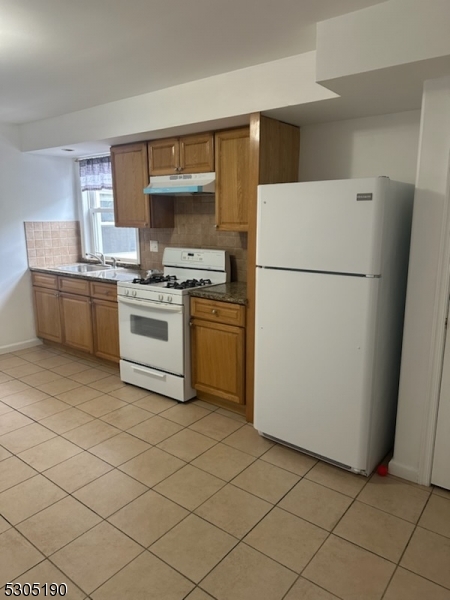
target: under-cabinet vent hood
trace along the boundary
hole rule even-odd
[[[207,172],[209,173],[178,174],[163,176],[156,176],[150,177],[149,185],[142,191],[146,194],[184,195],[201,194],[214,194],[215,190],[215,172]]]

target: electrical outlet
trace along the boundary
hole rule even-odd
[[[153,252],[158,252],[158,241],[152,240],[150,240],[150,251]]]

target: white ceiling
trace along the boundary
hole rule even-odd
[[[385,0],[0,0],[0,122],[19,124],[59,115],[210,76],[298,54],[315,49],[315,22],[378,4]]]

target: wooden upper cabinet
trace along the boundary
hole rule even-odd
[[[149,171],[152,176],[173,174],[178,171],[177,167],[179,166],[179,140],[175,138],[152,141],[148,143],[148,149]]]
[[[179,141],[180,145],[180,151],[179,166],[181,172],[190,173],[214,172],[214,135],[210,133],[201,134],[181,137]]]
[[[153,141],[148,143],[149,169],[150,175],[154,176],[159,175],[170,175],[178,173],[198,173],[214,171],[214,135],[211,133],[199,134]]]
[[[160,228],[174,228],[174,211],[173,198],[167,198],[153,197],[143,193],[143,189],[149,184],[147,142],[140,143],[117,146],[111,148],[111,157],[114,199],[115,225],[119,227],[126,227],[143,228],[147,227]]]
[[[216,189],[215,195],[216,205],[216,227],[221,230],[232,231],[248,231],[248,210],[250,191],[249,161],[250,157],[250,137],[249,126],[237,129],[229,130],[216,133],[215,139]]]
[[[150,227],[150,207],[148,197],[142,191],[148,184],[149,178],[148,169],[147,146],[145,142],[111,147],[111,158],[114,200],[115,223],[116,227]]]

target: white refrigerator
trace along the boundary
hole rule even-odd
[[[254,424],[261,434],[358,473],[369,475],[392,446],[394,437],[414,186],[393,181],[386,177],[266,185],[258,186],[255,351],[255,379]]]

